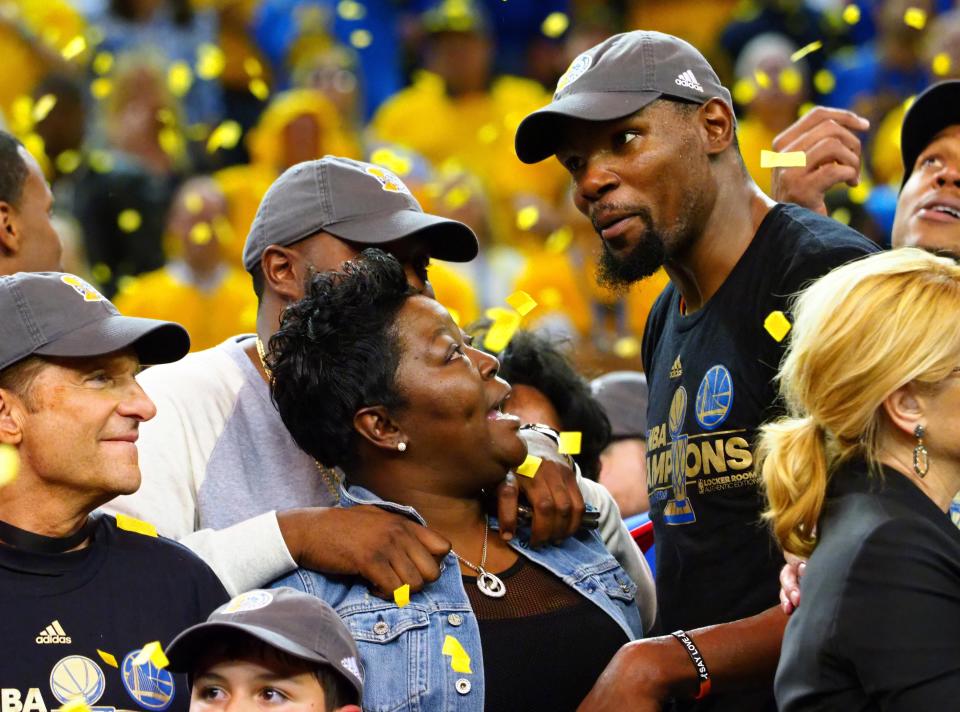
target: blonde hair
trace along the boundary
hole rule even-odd
[[[881,404],[888,395],[911,381],[933,384],[947,377],[960,358],[960,328],[956,327],[960,313],[960,267],[955,261],[912,248],[904,248],[873,255],[831,271],[800,294],[795,303],[791,343],[783,360],[778,378],[788,415],[761,428],[757,454],[768,504],[764,517],[770,521],[774,534],[784,551],[807,557],[815,546],[815,532],[830,477],[839,465],[855,457],[863,457],[873,469],[879,465]]]

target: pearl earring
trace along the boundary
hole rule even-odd
[[[402,453],[406,451],[407,447],[407,443],[403,441],[402,441],[397,444],[397,450]]]

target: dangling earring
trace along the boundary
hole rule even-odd
[[[407,443],[403,441],[402,441],[397,444],[397,450],[402,453],[406,451],[407,447]]]
[[[925,434],[925,430],[924,426],[918,424],[914,430],[914,434],[918,441],[913,451],[913,467],[918,477],[924,478],[928,471],[929,467],[928,451],[923,442],[923,438]]]

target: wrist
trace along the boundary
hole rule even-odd
[[[299,564],[302,559],[304,534],[309,528],[307,521],[307,509],[293,509],[276,513],[278,523],[281,535],[292,558]],[[313,510],[315,516],[317,510]]]
[[[701,653],[697,645],[689,635],[683,630],[678,630],[670,634],[687,652],[693,667],[697,683],[697,691],[694,695],[694,699],[699,700],[708,696],[711,690],[712,682],[709,671]]]

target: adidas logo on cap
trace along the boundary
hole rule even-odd
[[[702,93],[704,90],[693,74],[691,70],[687,70],[676,77],[675,82],[677,85],[697,90]]]
[[[65,632],[58,620],[55,620],[37,635],[35,642],[39,644],[72,644],[72,639]]]

